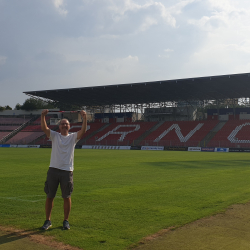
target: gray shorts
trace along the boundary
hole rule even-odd
[[[63,198],[70,198],[73,191],[73,172],[71,171],[66,171],[54,168],[49,168],[48,172],[47,173],[47,181],[46,179],[44,190],[47,195],[47,198],[54,198],[56,195],[57,189],[60,182],[60,186]]]

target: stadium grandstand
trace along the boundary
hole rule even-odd
[[[202,147],[250,148],[250,107],[249,103],[250,91],[250,73],[238,74],[204,77],[147,82],[103,86],[47,90],[23,92],[34,98],[38,98],[56,105],[65,104],[87,110],[88,114],[88,129],[77,145],[122,146],[132,146],[136,148],[144,146],[162,146],[167,148]],[[21,110],[19,114],[8,115],[0,114],[0,144],[31,145],[39,145],[50,146],[52,142],[41,132],[39,111],[24,117]],[[78,131],[81,126],[80,114],[67,112],[54,111],[46,119],[51,129],[58,131],[57,120],[63,117],[69,119],[71,123],[70,132]],[[208,110],[209,104],[213,104],[217,107]]]

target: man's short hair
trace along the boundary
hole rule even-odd
[[[62,120],[65,120],[70,124],[69,120],[65,118],[62,118],[64,119],[59,120],[57,124],[60,125]]]

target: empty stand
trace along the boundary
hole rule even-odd
[[[1,132],[0,130],[0,141],[2,139],[10,133],[11,132]]]
[[[205,121],[167,121],[162,124],[155,122],[133,122],[104,124],[102,123],[89,123],[87,131],[78,143],[78,145],[135,145],[137,141],[140,145],[153,146],[197,146],[220,147],[244,147],[250,148],[250,120],[228,120],[223,127],[219,127],[220,131],[212,131],[219,122],[220,121],[207,120]],[[39,118],[35,122],[30,124],[24,128],[21,131],[4,143],[8,144],[51,144],[51,142],[42,131],[39,122],[40,122]],[[21,126],[12,124],[23,121],[23,118],[2,118],[0,126],[0,140],[19,127]],[[82,127],[82,123],[72,123],[71,126],[70,133],[79,131]],[[211,131],[215,134],[209,143],[206,146],[203,140]],[[48,125],[50,129],[59,131],[57,126]],[[199,145],[202,140],[205,145]],[[138,138],[144,138],[142,141]]]
[[[26,127],[21,131],[24,132],[42,132],[41,125],[30,125]],[[52,129],[52,130],[58,126],[54,125],[48,125],[48,128]]]
[[[138,138],[144,133],[152,128],[158,122],[139,122],[135,123],[131,122],[133,123],[113,123],[103,130],[97,133],[86,141],[87,146],[88,145],[132,145],[134,141]]]
[[[78,145],[80,145],[85,144],[86,138],[92,137],[94,135],[103,127],[107,125],[106,124],[100,123],[89,123],[87,127],[87,131],[86,132],[78,143]],[[70,132],[72,131],[71,129]]]
[[[99,123],[89,123],[87,126],[87,130],[86,132],[77,144],[80,145],[86,144],[85,143],[85,138],[87,138],[93,134],[97,131],[102,127],[106,125],[107,124]],[[71,126],[69,132],[70,133],[76,132],[80,130],[82,126],[82,123],[73,123],[69,126]],[[45,145],[51,145],[51,142],[49,138],[47,138],[44,134],[37,142],[38,144]],[[59,129],[59,128],[55,131],[60,132]]]
[[[198,146],[200,142],[216,125],[219,121],[166,121],[156,130],[151,133],[141,142],[141,145],[166,146]]]
[[[18,125],[0,125],[0,131],[12,131],[18,128],[20,126]]]
[[[4,117],[0,117],[0,124],[3,125],[20,125],[29,121],[30,120],[32,119],[29,117],[18,118],[6,117],[8,118]]]
[[[40,125],[41,123],[41,116],[40,116],[31,124],[36,125]],[[47,121],[47,124],[50,119],[51,118],[52,118],[54,117],[50,115],[46,115],[45,117],[46,123]]]
[[[20,132],[18,133],[6,142],[6,144],[28,144],[44,134],[43,132]]]
[[[230,120],[226,122],[226,123],[223,127],[213,138],[208,144],[208,146],[213,147],[227,147],[250,148],[250,120]]]

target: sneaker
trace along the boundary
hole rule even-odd
[[[63,223],[63,230],[69,230],[70,228],[69,222],[66,220],[64,220]]]
[[[44,223],[44,224],[41,229],[44,230],[45,230],[49,229],[52,225],[52,224],[50,220],[46,220]]]

